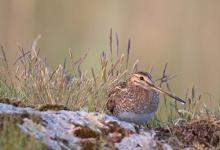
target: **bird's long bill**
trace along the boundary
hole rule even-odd
[[[167,91],[165,91],[162,89],[154,85],[150,85],[153,87],[150,87],[156,91],[160,92],[161,94],[169,96],[174,99],[182,103],[183,104],[187,103],[182,99],[178,97]]]

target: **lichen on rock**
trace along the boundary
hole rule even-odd
[[[125,145],[129,149],[138,149],[148,147],[156,147],[154,136],[151,132],[141,131],[141,134],[137,134],[135,128],[132,124],[126,122],[120,121],[115,117],[100,113],[94,112],[77,111],[59,110],[58,111],[54,110],[40,111],[36,109],[28,107],[19,107],[9,104],[0,103],[0,116],[9,115],[7,114],[19,116],[19,120],[20,120],[17,124],[20,129],[25,133],[43,141],[49,148],[54,149],[89,149],[87,148],[96,149],[116,149],[114,148],[122,149]]]

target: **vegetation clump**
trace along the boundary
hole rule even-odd
[[[57,111],[62,110],[69,110],[66,106],[55,104],[54,105],[50,104],[43,104],[45,105],[40,105],[36,108],[40,111],[44,111],[51,110]]]
[[[18,150],[31,149],[36,150],[45,149],[43,150],[49,149],[42,141],[38,140],[31,136],[26,134],[23,132],[18,128],[18,124],[22,123],[23,122],[23,118],[27,117],[31,117],[29,114],[25,113],[21,114],[0,114],[0,149],[14,149]],[[35,116],[35,121],[40,122],[38,121]]]
[[[199,146],[199,147],[208,148],[218,147],[220,143],[220,125],[219,120],[213,117],[214,118],[209,118],[196,120],[188,122],[183,125],[178,126],[171,124],[169,125],[165,128],[161,128],[157,129],[158,133],[156,138],[165,140],[170,144],[181,145],[185,147],[193,147],[195,148]],[[176,141],[174,143],[174,136]],[[182,144],[177,144],[177,143],[181,143]]]
[[[110,122],[106,123],[103,123],[109,128],[100,128],[100,132],[94,130],[89,128],[89,127],[78,125],[74,125],[76,126],[73,133],[75,136],[80,138],[81,140],[80,139],[81,144],[85,149],[90,147],[96,147],[94,148],[103,147],[99,144],[106,144],[105,147],[113,147],[114,143],[119,143],[124,137],[128,136],[133,133],[130,130],[122,128],[117,122]]]
[[[74,130],[74,134],[76,137],[83,138],[94,138],[98,139],[100,137],[100,133],[96,132],[92,130],[88,127],[84,126],[76,126],[76,128]]]
[[[29,106],[20,100],[13,99],[7,98],[3,98],[5,97],[1,98],[0,99],[0,103],[10,104],[17,107],[27,107]]]
[[[36,114],[25,112],[22,113],[4,114],[6,113],[4,113],[0,114],[0,127],[2,127],[2,124],[3,126],[5,120],[7,120],[14,123],[15,124],[21,124],[23,123],[23,119],[26,118],[30,119],[34,122],[38,124],[42,123],[42,120],[39,115],[38,117]]]

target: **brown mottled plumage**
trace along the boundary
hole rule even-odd
[[[158,87],[155,86],[152,81],[151,76],[149,73],[141,72],[137,72],[132,75],[126,82],[121,82],[115,86],[110,89],[108,93],[107,108],[112,114],[122,120],[139,124],[142,124],[148,121],[155,113],[158,107],[159,100],[159,96],[158,92],[165,94],[183,103],[185,103],[183,100],[175,96],[168,92],[163,91],[163,90]]]

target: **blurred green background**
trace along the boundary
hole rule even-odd
[[[186,0],[182,1],[170,0],[139,0],[137,1],[131,0],[42,0],[0,0],[0,44],[4,46],[12,63],[15,59],[17,54],[17,47],[21,46],[29,50],[33,41],[40,33],[42,36],[38,45],[41,50],[41,55],[46,56],[51,67],[54,67],[63,62],[64,58],[68,55],[69,48],[73,49],[76,59],[88,49],[90,49],[88,57],[83,68],[89,70],[92,66],[98,68],[100,52],[109,49],[109,32],[111,28],[118,33],[120,42],[119,48],[123,52],[126,50],[128,37],[131,39],[131,62],[133,62],[138,58],[140,61],[140,70],[148,70],[150,66],[154,66],[154,75],[160,74],[165,63],[168,63],[168,69],[170,73],[177,73],[178,77],[171,81],[173,90],[179,95],[183,97],[187,87],[195,86],[199,93],[203,93],[209,103],[208,99],[211,94],[213,99],[219,100],[220,96],[220,0],[214,0],[210,1],[204,0]]]

